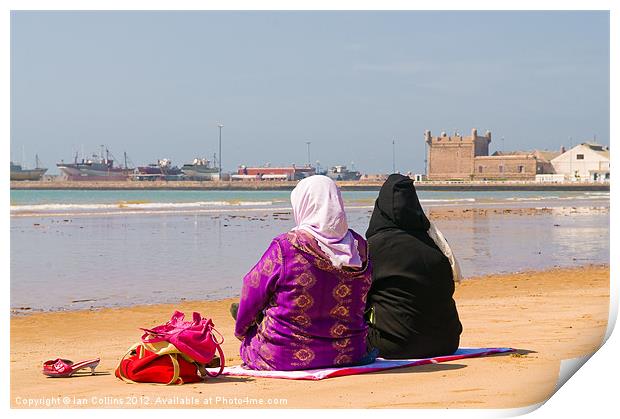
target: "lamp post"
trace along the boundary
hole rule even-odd
[[[572,164],[572,137],[569,137],[569,148],[570,146],[569,153],[569,181],[572,181],[573,179]]]
[[[392,173],[396,173],[395,164],[395,140],[393,140],[392,143],[393,159],[392,163]]]
[[[306,141],[307,149],[307,163],[309,167],[311,165],[310,160],[310,146],[311,142],[310,141]]]
[[[424,169],[425,173],[424,174],[427,179],[428,177],[429,169],[428,158],[429,154],[428,145],[428,140],[425,135],[425,143],[424,141],[425,149]]]
[[[219,162],[218,161],[219,171],[219,181],[222,181],[222,166],[221,147],[221,139],[222,129],[224,126],[224,125],[220,123],[218,124],[219,132],[219,152],[218,156]]]

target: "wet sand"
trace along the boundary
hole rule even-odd
[[[589,354],[600,345],[607,325],[609,297],[609,267],[586,267],[481,277],[459,283],[455,295],[464,329],[460,346],[507,346],[519,349],[515,354],[499,355],[355,376],[334,378],[318,382],[224,377],[209,380],[205,383],[168,387],[145,384],[125,384],[114,377],[113,372],[119,357],[141,336],[138,327],[149,327],[167,320],[175,308],[187,312],[196,310],[212,318],[226,339],[223,347],[229,364],[239,364],[238,343],[233,336],[233,322],[227,310],[232,299],[217,301],[188,301],[172,305],[135,306],[130,308],[35,314],[11,318],[11,406],[22,407],[28,403],[47,403],[52,407],[187,407],[220,408],[261,407],[247,402],[263,398],[264,407],[359,408],[363,407],[402,408],[510,408],[526,406],[546,400],[555,388],[561,360]],[[42,362],[60,356],[77,361],[98,356],[102,358],[97,375],[60,379],[47,378],[39,372]],[[267,405],[269,399],[278,399],[278,405]],[[197,401],[195,405],[187,406],[192,400]]]
[[[174,303],[192,294],[194,299],[215,300],[238,296],[240,280],[256,262],[272,238],[293,227],[292,215],[289,209],[243,209],[239,212],[229,209],[225,212],[124,214],[89,216],[78,214],[65,216],[11,217],[11,309],[14,314],[48,311]],[[426,210],[452,245],[465,277],[595,264],[609,264],[609,204],[594,208],[589,200],[587,206],[533,207],[430,207]],[[349,226],[360,233],[366,231],[372,207],[351,207],[347,212]],[[170,278],[184,278],[171,289]]]
[[[582,214],[609,214],[609,206],[575,207],[568,207],[564,206],[554,207],[509,207],[504,205],[496,208],[430,208],[428,214],[429,218],[434,221],[441,220],[447,220],[469,218],[491,216],[534,216],[545,215],[566,216]]]

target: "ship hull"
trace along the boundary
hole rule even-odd
[[[210,168],[208,169],[203,169],[191,167],[183,166],[182,171],[188,178],[196,180],[219,180],[219,170]]]
[[[97,170],[86,167],[78,167],[70,165],[58,165],[59,169],[68,180],[77,181],[112,181],[127,180],[129,176],[126,170],[120,169]]]
[[[176,167],[171,168],[167,170],[162,170],[161,168],[157,167],[143,166],[145,167],[138,167],[138,173],[142,175],[166,175],[175,176],[182,175],[182,171]]]
[[[137,172],[133,175],[135,180],[145,181],[149,180],[153,181],[158,180],[183,180],[184,176],[181,170],[177,166],[173,167],[166,170],[162,170],[162,168],[154,166],[144,166],[137,168]]]
[[[27,180],[32,181],[36,181],[40,180],[47,170],[46,168],[39,168],[41,169],[36,169],[16,171],[10,171],[10,181],[25,181]]]
[[[356,181],[360,179],[362,174],[358,173],[328,173],[327,176],[336,181]]]

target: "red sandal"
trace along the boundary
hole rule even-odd
[[[47,376],[60,378],[73,376],[72,375],[76,372],[84,368],[90,368],[93,376],[95,373],[95,369],[101,360],[98,358],[77,363],[73,363],[71,360],[57,358],[59,359],[46,361],[43,365],[42,373]]]

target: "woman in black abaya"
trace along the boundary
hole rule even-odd
[[[411,179],[398,174],[394,174],[389,177],[380,190],[366,235],[373,269],[372,283],[367,302],[369,327],[368,346],[379,350],[379,356],[386,358],[418,358],[453,354],[458,347],[462,328],[453,298],[455,277],[458,273],[457,265],[445,240],[424,214]]]

